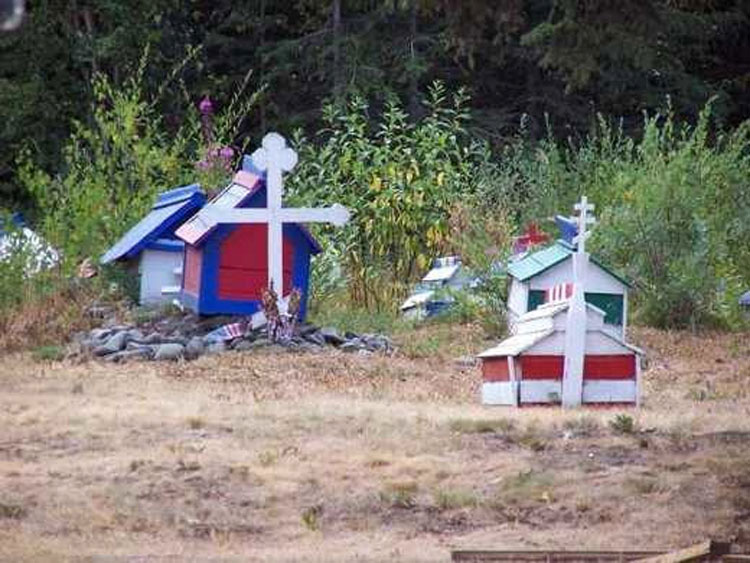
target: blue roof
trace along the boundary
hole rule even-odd
[[[750,291],[747,291],[741,295],[738,301],[739,305],[746,306],[750,306]]]
[[[161,193],[149,214],[133,227],[101,257],[100,262],[104,264],[114,261],[133,258],[141,252],[145,247],[161,238],[173,238],[174,230],[205,204],[206,196],[197,183],[192,185],[178,188]]]
[[[510,263],[508,267],[508,273],[512,276],[520,281],[525,281],[537,276],[552,267],[568,259],[575,252],[575,247],[571,244],[563,240],[558,240],[553,245],[528,255],[516,261]],[[592,256],[591,261],[599,267],[625,285],[630,287],[632,285],[628,281],[611,270],[602,264]]]
[[[560,231],[561,238],[568,243],[573,244],[573,239],[578,235],[578,226],[575,220],[570,219],[560,215],[556,215],[554,219],[557,226]]]
[[[9,216],[11,227],[11,229],[19,229],[27,226],[25,220],[20,212],[14,212]],[[5,217],[0,217],[0,237],[5,234]]]

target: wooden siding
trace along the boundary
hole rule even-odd
[[[564,356],[560,355],[523,355],[521,358],[521,378],[524,380],[551,380],[562,379],[564,362]]]
[[[487,358],[482,361],[483,380],[487,382],[504,381],[509,381],[510,376],[507,356],[501,356],[499,357]]]
[[[262,291],[268,284],[267,266],[268,262],[268,230],[266,225],[257,224],[238,225],[228,237],[223,241],[220,255],[218,281],[218,295],[220,299],[251,300],[261,300]],[[284,295],[291,289],[294,248],[292,243],[285,237],[283,247],[283,273]]]
[[[586,355],[584,362],[584,380],[611,380],[634,379],[636,374],[636,358],[635,354],[625,354],[623,355]]]
[[[183,280],[183,287],[184,291],[194,296],[198,296],[200,291],[202,264],[202,251],[194,246],[186,245]]]

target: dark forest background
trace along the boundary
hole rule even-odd
[[[242,83],[254,90],[266,85],[258,104],[243,120],[238,135],[255,137],[271,128],[288,132],[299,126],[309,133],[321,127],[321,105],[356,90],[376,107],[395,92],[415,120],[423,110],[419,95],[437,78],[452,90],[465,85],[471,96],[472,134],[488,139],[496,150],[523,125],[526,134],[537,139],[552,131],[555,136],[575,139],[589,131],[598,113],[620,121],[626,132],[638,136],[645,110],[653,112],[669,104],[676,118],[694,122],[701,108],[714,96],[713,116],[722,127],[731,129],[750,116],[750,3],[746,0],[257,0],[40,0],[29,2],[26,23],[17,31],[0,35],[0,207],[22,207],[30,201],[17,178],[14,163],[21,147],[31,147],[41,166],[54,173],[61,166],[61,147],[70,134],[72,120],[88,120],[95,99],[91,78],[97,73],[107,74],[116,85],[134,72],[148,43],[151,55],[145,81],[156,89],[191,46],[202,46],[195,63],[184,69],[181,78],[195,101],[208,94],[221,108]],[[163,96],[158,104],[166,124],[177,126],[185,116],[176,96]]]

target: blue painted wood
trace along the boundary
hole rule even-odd
[[[158,250],[170,252],[183,252],[185,244],[183,241],[176,239],[163,238],[159,238],[147,244],[146,248],[153,250]]]
[[[219,224],[196,244],[202,254],[202,264],[200,296],[196,299],[183,291],[181,298],[184,305],[200,315],[226,314],[251,315],[261,310],[260,302],[256,300],[232,300],[219,298],[219,267],[222,243],[235,229],[237,225]],[[306,316],[308,299],[311,256],[322,251],[321,246],[303,224],[286,224],[283,228],[284,235],[292,241],[294,248],[294,262],[292,274],[293,286],[299,288],[302,294],[299,317],[302,321]],[[264,182],[258,189],[253,191],[236,206],[240,208],[263,208],[268,204]],[[243,169],[256,173],[256,171],[246,168],[243,162]]]
[[[250,155],[243,155],[242,164],[241,166],[242,170],[256,174],[256,175],[265,179],[265,171],[262,171],[255,166]]]
[[[165,192],[159,196],[150,213],[134,226],[100,258],[100,263],[105,264],[115,261],[134,258],[145,248],[150,244],[161,238],[175,238],[174,231],[205,204],[206,198],[199,185],[195,184]]]
[[[578,235],[578,227],[576,221],[560,215],[555,215],[555,222],[560,232],[561,238],[570,244],[573,244],[573,239]]]
[[[221,248],[223,241],[236,229],[236,225],[220,225],[204,242],[200,250],[202,254],[201,289],[197,299],[183,291],[181,298],[183,305],[202,315],[227,314],[250,315],[262,310],[259,300],[243,300],[221,299],[218,292],[219,269]],[[317,248],[312,246],[305,232],[296,224],[284,225],[284,236],[289,237],[294,247],[294,261],[292,275],[292,286],[299,288],[302,294],[298,318],[303,321],[306,317],[309,288],[310,258]]]

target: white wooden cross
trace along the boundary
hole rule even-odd
[[[585,249],[585,243],[592,232],[586,228],[595,222],[595,218],[587,213],[594,211],[594,205],[588,203],[586,196],[582,196],[581,201],[574,205],[579,214],[577,219],[578,225],[578,234],[572,241],[577,244],[577,251],[572,255],[573,265],[573,295],[569,303],[566,322],[565,343],[565,353],[562,392],[562,407],[577,407],[582,403],[583,387],[583,369],[585,357],[587,326],[587,309],[585,301],[585,289],[588,265],[588,255]]]
[[[589,212],[593,212],[595,205],[588,203],[587,196],[582,196],[580,202],[575,204],[574,209],[579,212],[577,220],[578,226],[578,233],[576,237],[574,237],[573,241],[578,247],[577,251],[580,253],[585,253],[585,243],[591,234],[591,230],[587,230],[588,225],[595,223],[595,219],[592,215],[588,215]]]
[[[279,297],[279,308],[283,313],[286,309],[286,304],[283,298],[283,224],[311,222],[318,223],[331,223],[337,226],[342,226],[349,220],[350,214],[346,208],[338,204],[325,208],[286,208],[282,206],[283,192],[282,172],[292,171],[298,160],[297,154],[292,148],[287,147],[285,139],[279,134],[272,132],[264,136],[262,146],[251,155],[253,165],[261,171],[266,171],[266,182],[267,204],[266,208],[248,208],[230,209],[209,205],[204,208],[210,219],[217,223],[268,223],[268,271],[269,287],[273,287]]]

